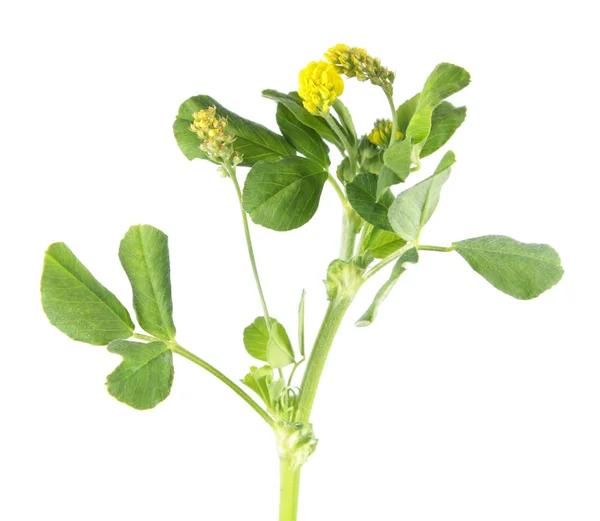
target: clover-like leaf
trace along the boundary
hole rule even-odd
[[[356,212],[367,222],[383,230],[392,231],[388,216],[388,212],[389,208],[394,201],[394,195],[387,189],[377,201],[378,176],[373,174],[363,173],[356,176],[352,183],[347,185],[347,190],[348,200]]]

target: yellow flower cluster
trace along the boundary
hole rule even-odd
[[[328,61],[335,66],[338,72],[345,75],[350,78],[355,77],[360,81],[370,80],[374,84],[380,86],[386,90],[391,91],[395,76],[393,72],[382,66],[381,61],[377,58],[370,56],[364,49],[356,47],[350,47],[344,44],[339,44],[329,49],[325,55]]]
[[[207,155],[210,160],[220,164],[229,164],[234,166],[240,163],[242,159],[240,155],[234,150],[233,143],[235,140],[235,135],[227,129],[227,119],[216,114],[216,107],[213,106],[193,114],[193,121],[188,129],[193,132],[201,139],[200,149]]]
[[[328,113],[330,105],[343,93],[344,85],[342,78],[333,65],[323,61],[312,62],[300,72],[298,94],[302,98],[304,107],[313,114],[324,113]]]
[[[368,138],[370,142],[378,146],[386,147],[390,141],[393,125],[392,121],[388,119],[377,119],[373,130],[369,133]],[[396,132],[396,140],[400,140],[404,137],[403,133],[398,130]]]

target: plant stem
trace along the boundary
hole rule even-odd
[[[263,291],[258,272],[250,235],[247,215],[242,206],[242,193],[237,179],[235,170],[229,165],[223,165],[231,178],[235,187],[240,207],[243,223],[246,242],[251,265],[256,285],[259,295],[267,327],[270,331],[271,324],[266,302]]]
[[[170,342],[169,346],[172,351],[195,363],[210,373],[228,386],[255,410],[271,427],[274,427],[274,422],[270,415],[261,407],[242,389],[235,383],[217,369],[202,359],[187,350],[175,342]]]
[[[453,246],[447,247],[430,246],[426,245],[419,245],[418,248],[420,250],[430,251],[445,252],[449,252],[454,251],[455,248]]]
[[[396,135],[398,127],[398,117],[396,109],[394,104],[393,99],[392,93],[385,89],[384,90],[385,94],[391,109],[392,115],[392,129],[391,133],[389,146],[392,146],[396,140]]]
[[[297,516],[298,502],[300,479],[300,467],[293,467],[289,459],[282,457],[280,459],[280,506],[279,521],[297,521]]]
[[[387,265],[395,260],[405,253],[404,252],[415,246],[411,243],[407,243],[406,245],[399,249],[394,252],[380,261],[379,263],[375,265],[363,275],[364,279],[367,280]]]

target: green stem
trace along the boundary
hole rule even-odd
[[[217,369],[202,359],[187,350],[175,342],[170,342],[169,346],[172,351],[195,363],[204,369],[224,383],[230,388],[246,402],[272,427],[274,427],[274,422],[270,415],[251,398],[247,393],[231,380]]]
[[[337,194],[341,202],[344,207],[345,208],[348,203],[347,199],[342,189],[334,178],[331,173],[327,172],[328,174],[328,180],[333,187]]]
[[[297,521],[297,515],[300,478],[300,467],[293,467],[289,459],[285,458],[280,458],[280,506],[279,521]]]
[[[364,279],[367,280],[373,276],[373,275],[398,258],[415,245],[409,243],[404,246],[388,256],[383,259],[377,264],[375,265],[363,275]]]
[[[449,252],[454,251],[455,248],[453,246],[447,247],[430,246],[426,245],[419,245],[418,248],[420,250],[430,251],[443,252]]]
[[[396,140],[396,135],[398,127],[398,117],[396,109],[394,104],[393,99],[392,93],[385,89],[384,90],[385,94],[391,109],[392,115],[392,128],[389,146],[392,146]]]
[[[237,179],[235,170],[229,165],[223,165],[227,171],[234,184],[238,198],[242,217],[246,242],[251,265],[256,285],[259,295],[266,323],[269,330],[271,325],[269,314],[258,272],[251,239],[250,234],[247,215],[242,206],[242,194],[240,186]]]

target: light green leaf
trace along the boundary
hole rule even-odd
[[[378,176],[372,174],[364,173],[356,176],[353,182],[347,185],[347,190],[348,200],[356,212],[366,221],[381,229],[391,231],[392,230],[388,217],[388,210],[394,200],[393,195],[388,189],[378,201],[376,199],[378,180]]]
[[[246,351],[253,357],[262,361],[267,361],[267,345],[270,337],[265,318],[261,316],[255,319],[251,325],[245,328],[243,335],[243,340]],[[272,318],[270,320],[271,326],[278,321]]]
[[[322,138],[333,144],[340,150],[344,150],[344,146],[337,137],[333,129],[327,123],[324,118],[312,114],[303,107],[301,99],[295,91],[288,94],[283,93],[270,89],[262,91],[262,95],[267,98],[273,100],[286,106],[300,122],[315,130]]]
[[[305,299],[306,291],[304,289],[302,293],[298,311],[298,339],[299,349],[301,357],[305,357]]]
[[[235,150],[244,157],[241,166],[251,166],[260,160],[275,161],[283,157],[296,155],[294,148],[281,136],[261,125],[241,117],[225,108],[209,96],[199,95],[188,99],[180,106],[178,114],[174,124],[174,131],[175,137],[181,150],[188,159],[200,158],[205,159],[205,154],[199,149],[200,141],[189,129],[194,113],[215,106],[219,115],[227,118],[228,127],[236,136],[234,143]]]
[[[130,228],[120,243],[119,258],[133,289],[133,304],[139,324],[145,331],[162,340],[171,340],[175,338],[176,329],[173,322],[170,274],[170,266],[167,236],[161,231],[149,225],[135,225]]]
[[[397,236],[395,233],[375,228],[371,228],[371,230],[366,233],[364,239],[361,244],[361,253],[365,253],[369,249],[374,258],[382,259],[393,253],[405,245],[406,245],[406,241]]]
[[[115,340],[108,345],[108,351],[123,356],[123,361],[107,378],[107,388],[109,393],[118,400],[136,409],[142,410],[151,409],[166,398],[170,392],[174,375],[172,354],[166,343],[160,341],[148,343],[142,343],[123,340]]]
[[[389,187],[405,181],[409,174],[412,161],[411,155],[412,149],[412,144],[409,138],[395,143],[383,152],[383,159],[384,165],[380,171],[377,186],[377,200],[380,199]]]
[[[406,263],[417,263],[419,258],[417,248],[411,247],[404,252],[398,259],[393,267],[392,272],[389,278],[383,285],[377,293],[371,305],[356,323],[356,326],[363,327],[370,325],[375,319],[380,306],[390,293],[400,276],[406,271]]]
[[[561,279],[564,270],[561,266],[559,254],[547,244],[530,244],[522,243],[508,237],[491,235],[461,241],[453,244],[453,248],[466,260],[473,269],[499,290],[518,299],[526,300],[534,298],[552,287]]]
[[[242,381],[245,385],[255,392],[263,401],[270,411],[272,408],[272,404],[269,389],[273,381],[273,371],[271,367],[267,365],[260,368],[253,366],[250,368],[250,372],[246,375]]]
[[[243,192],[243,207],[255,223],[277,231],[286,231],[300,227],[310,220],[317,210],[322,190],[328,176],[323,167],[308,159],[297,157],[287,157],[275,163],[261,162],[256,164],[250,171],[246,179]]]
[[[271,326],[271,334],[267,344],[266,357],[270,366],[274,368],[281,368],[293,363],[294,363],[294,351],[290,340],[284,327],[280,323],[276,322]]]
[[[339,117],[342,125],[343,130],[347,136],[349,141],[351,145],[355,146],[358,141],[356,132],[354,124],[350,113],[346,106],[342,102],[339,98],[333,102],[332,107]]]
[[[300,122],[284,104],[278,102],[276,117],[277,123],[283,135],[295,148],[299,152],[305,156],[326,168],[331,164],[328,156],[329,150],[319,135],[316,131]]]
[[[128,338],[133,334],[134,325],[128,312],[115,296],[100,283],[83,265],[64,243],[53,243],[48,249],[45,255],[41,286],[42,306],[50,322],[61,331],[73,339],[95,345],[105,345],[114,340]]]
[[[398,107],[397,111],[398,125],[398,130],[406,135],[406,132],[411,119],[416,111],[418,103],[420,96],[420,92]]]
[[[450,169],[455,160],[453,152],[449,151],[444,156],[432,176],[399,194],[389,209],[389,220],[394,231],[407,242],[418,241],[421,230],[431,217],[439,201],[442,186],[447,180],[450,174]]]
[[[430,132],[432,123],[432,115],[435,108],[444,99],[466,87],[470,81],[470,75],[465,69],[449,63],[440,63],[434,70],[427,79],[420,95],[416,110],[407,128],[406,135],[412,137],[414,144],[423,142],[428,136]]]
[[[466,116],[466,107],[455,107],[451,104],[447,102],[442,102],[433,111],[431,123],[431,130],[420,153],[421,158],[425,157],[433,153],[443,146],[452,136],[464,121]]]

